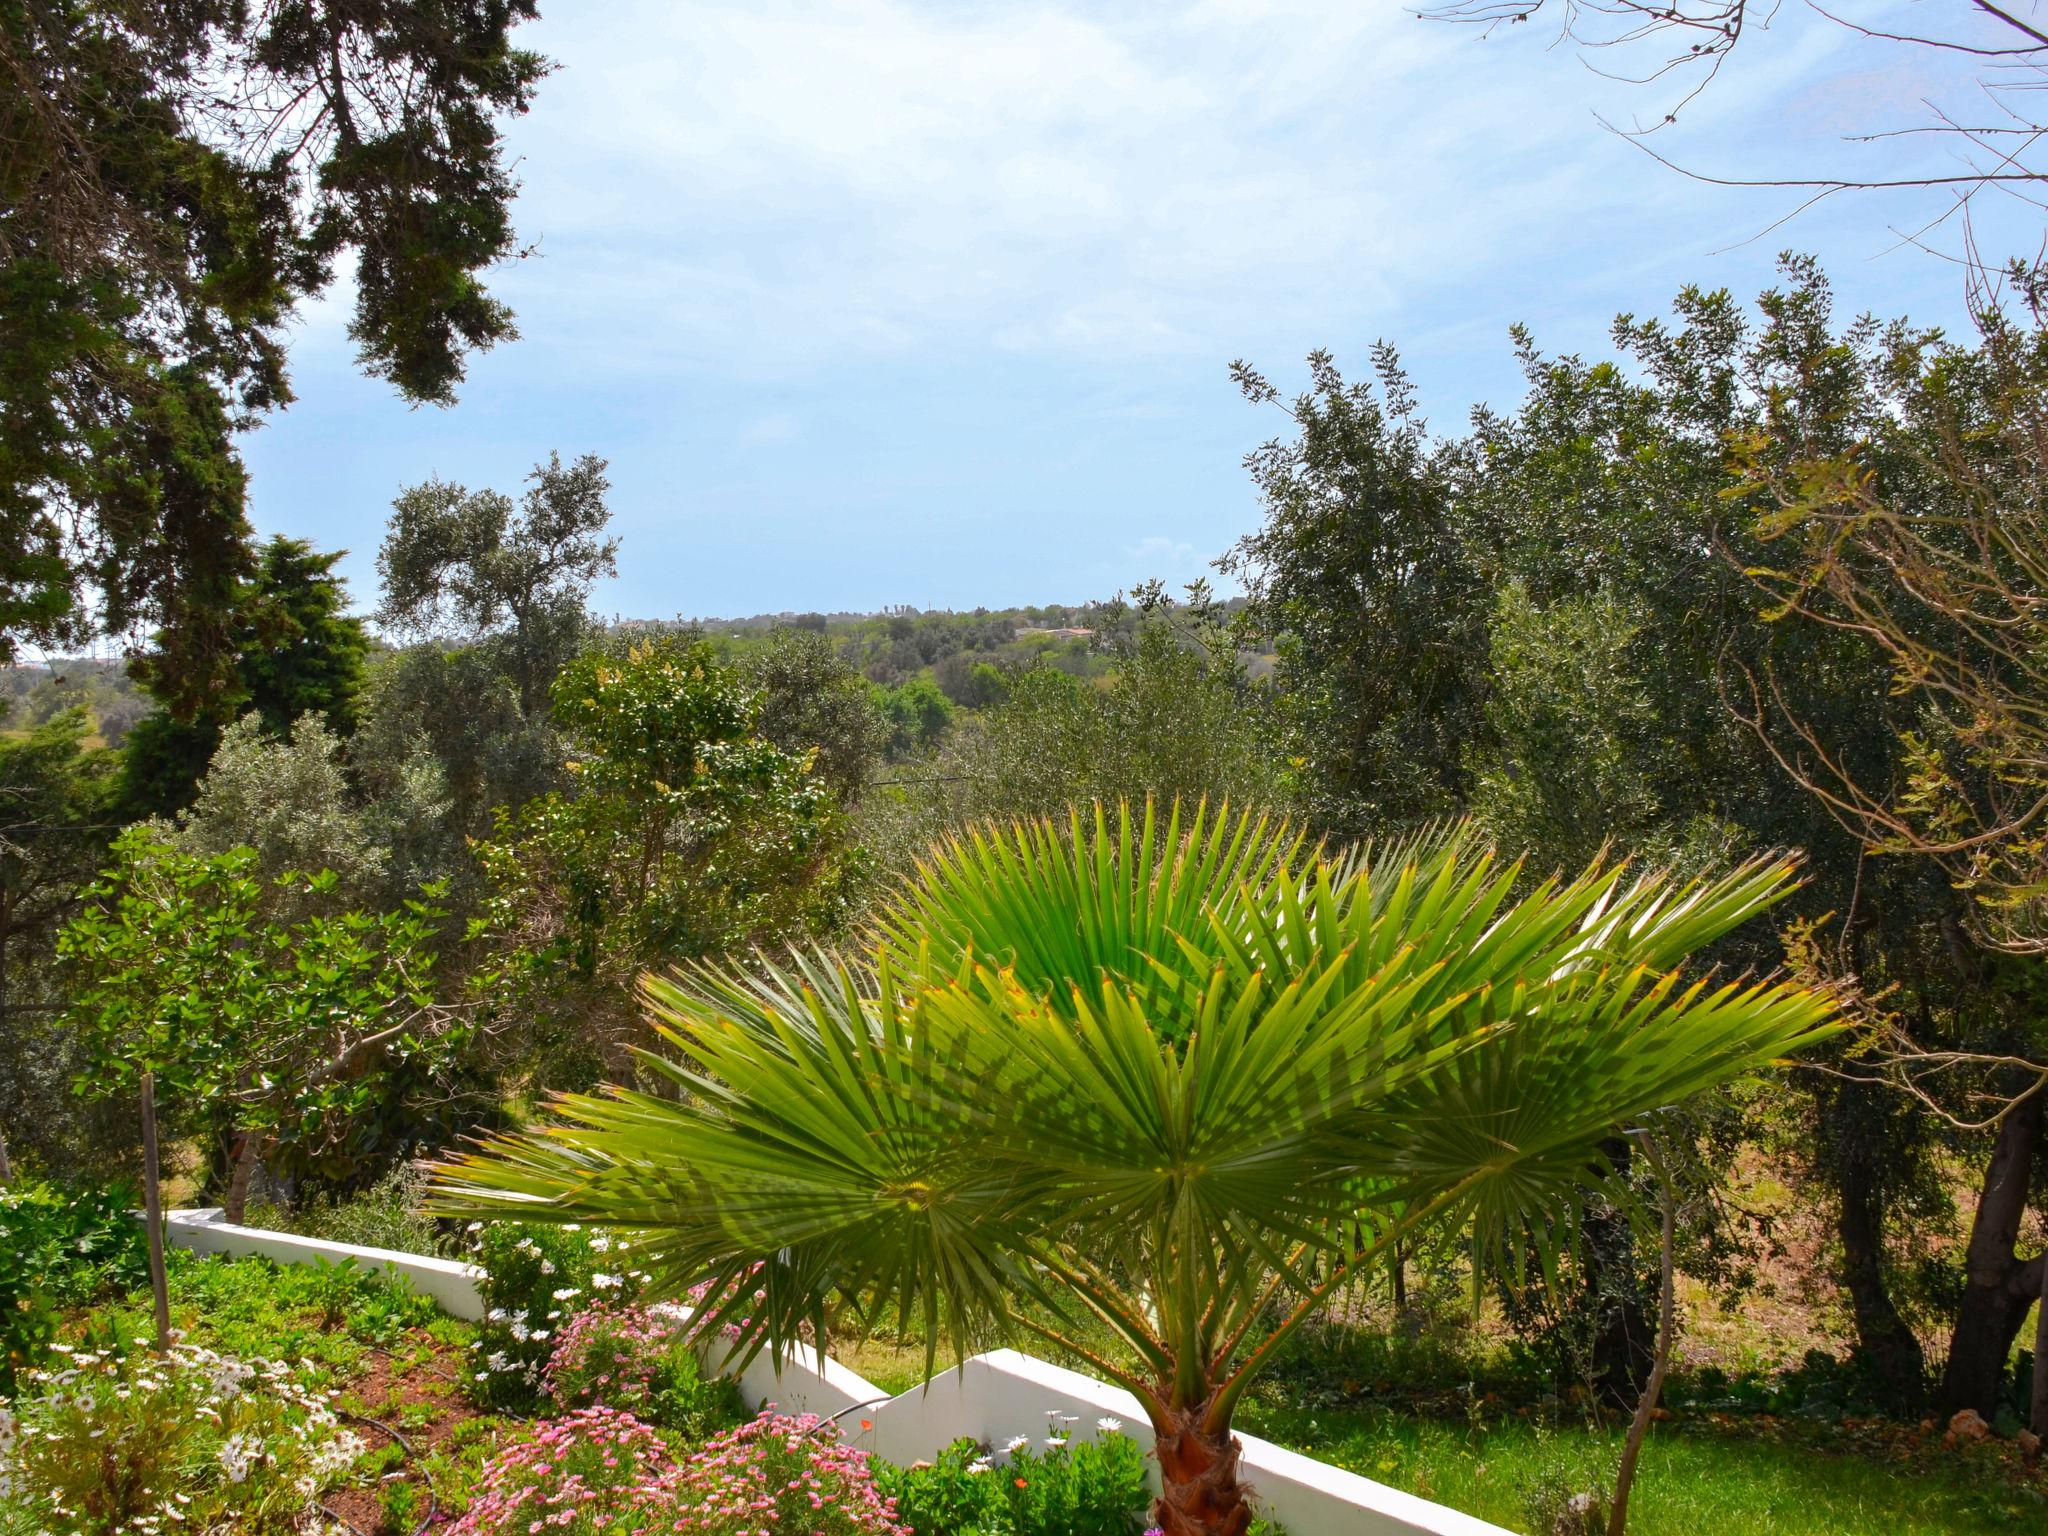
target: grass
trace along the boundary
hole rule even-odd
[[[1630,1536],[1976,1536],[2048,1529],[2048,1472],[2027,1472],[2006,1442],[1946,1449],[1938,1433],[1850,1416],[1833,1423],[1801,1413],[1799,1386],[1776,1383],[1743,1413],[1690,1409],[1654,1427],[1631,1502]],[[1531,1531],[1530,1508],[1543,1491],[1567,1494],[1610,1485],[1621,1431],[1597,1432],[1569,1421],[1546,1427],[1537,1408],[1519,1417],[1496,1396],[1480,1415],[1462,1416],[1467,1383],[1487,1365],[1455,1345],[1334,1331],[1317,1335],[1239,1411],[1238,1428],[1518,1532]],[[886,1393],[910,1391],[924,1380],[924,1345],[876,1338],[835,1348],[835,1356]],[[1510,1399],[1534,1392],[1528,1362],[1497,1383]],[[938,1370],[953,1364],[950,1350],[941,1349]],[[1489,1361],[1497,1373],[1506,1367],[1496,1351]],[[1379,1399],[1358,1401],[1378,1383]]]
[[[1936,1436],[1921,1444],[1892,1432],[1865,1442],[1846,1430],[1829,1431],[1776,1423],[1747,1426],[1705,1422],[1695,1425],[1659,1424],[1646,1445],[1631,1507],[1630,1536],[1973,1536],[2048,1529],[2048,1482],[2023,1472],[2000,1445],[1945,1450]],[[1619,1452],[1620,1436],[1570,1428],[1550,1430],[1516,1418],[1484,1425],[1422,1419],[1381,1408],[1309,1411],[1264,1403],[1248,1404],[1239,1416],[1239,1428],[1516,1531],[1526,1531],[1531,1500],[1545,1484],[1590,1489],[1606,1479]]]

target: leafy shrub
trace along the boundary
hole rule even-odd
[[[929,1464],[905,1468],[878,1461],[874,1468],[875,1484],[895,1501],[899,1519],[918,1536],[965,1536],[969,1533],[992,1533],[998,1530],[1006,1505],[992,1459],[975,1440],[961,1439],[944,1448]]]
[[[558,1412],[599,1405],[627,1411],[644,1420],[699,1440],[739,1422],[738,1399],[730,1383],[704,1377],[680,1319],[648,1308],[600,1303],[574,1315],[559,1331],[543,1375],[543,1390]]]
[[[500,1222],[471,1224],[472,1258],[484,1272],[478,1286],[487,1314],[472,1348],[477,1354],[467,1385],[473,1402],[496,1411],[531,1412],[543,1404],[543,1375],[558,1332],[577,1312],[595,1303],[628,1304],[638,1297],[644,1276],[626,1266],[626,1242],[578,1228]]]
[[[172,1528],[260,1533],[295,1531],[362,1452],[361,1439],[339,1425],[323,1393],[312,1391],[283,1363],[237,1358],[181,1345],[164,1357],[73,1351],[65,1368],[24,1372],[14,1423],[0,1413],[0,1518],[10,1514],[34,1530],[60,1528],[77,1536]]]
[[[553,1536],[623,1536],[649,1528],[672,1507],[671,1483],[675,1469],[659,1434],[630,1415],[597,1406],[538,1424],[531,1439],[514,1444],[488,1462],[469,1495],[469,1507],[450,1536],[523,1536],[543,1528]]]
[[[123,1185],[76,1191],[36,1179],[21,1179],[0,1190],[0,1394],[12,1391],[17,1372],[40,1363],[54,1334],[56,1307],[87,1302],[109,1289],[137,1284],[146,1276],[146,1234],[132,1214],[133,1194]]]
[[[878,1462],[875,1483],[894,1499],[900,1520],[921,1536],[1134,1536],[1144,1527],[1149,1500],[1143,1453],[1114,1420],[1099,1420],[1100,1437],[1076,1443],[1063,1430],[1069,1420],[1050,1414],[1056,1422],[1042,1449],[1033,1450],[1027,1437],[1017,1437],[996,1453],[965,1439],[950,1445],[931,1463],[905,1469]]]
[[[418,1293],[401,1277],[346,1261],[339,1264],[280,1265],[259,1257],[198,1256],[176,1248],[166,1255],[173,1317],[203,1317],[208,1343],[231,1354],[315,1361],[333,1368],[351,1367],[367,1346],[389,1347],[410,1330],[435,1327],[441,1316],[431,1297]],[[148,1298],[143,1292],[121,1308],[105,1307],[93,1316],[91,1327],[116,1342],[148,1336]]]
[[[874,1482],[866,1453],[839,1442],[835,1427],[811,1415],[792,1417],[770,1412],[705,1443],[678,1468],[670,1484],[678,1518],[673,1529],[695,1536],[749,1536],[763,1529],[808,1533],[812,1536],[911,1536],[899,1521],[895,1505]]]
[[[451,1256],[461,1251],[460,1241],[445,1234],[439,1224],[420,1210],[427,1176],[419,1164],[403,1163],[372,1185],[347,1199],[317,1200],[295,1214],[254,1206],[246,1223],[292,1231],[320,1239],[413,1254]]]

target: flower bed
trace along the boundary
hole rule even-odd
[[[78,1350],[59,1344],[64,1366],[24,1373],[15,1411],[0,1410],[0,1497],[34,1529],[151,1533],[178,1526],[249,1533],[299,1531],[363,1453],[365,1443],[333,1413],[331,1393],[310,1386],[302,1368],[270,1360],[242,1359],[194,1346],[177,1346],[164,1355]]]

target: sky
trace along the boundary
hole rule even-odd
[[[1833,200],[1772,231],[1796,194],[1710,187],[1661,166],[1598,121],[1656,120],[1678,91],[1602,78],[1655,60],[1583,55],[1537,21],[1493,35],[1419,19],[1391,0],[1204,0],[1194,4],[733,0],[549,0],[520,38],[559,65],[507,138],[522,186],[516,222],[537,254],[496,271],[490,286],[515,308],[522,337],[474,359],[457,405],[412,407],[354,366],[346,284],[301,312],[292,336],[295,403],[244,438],[256,525],[341,549],[358,608],[376,605],[375,553],[394,495],[429,476],[511,492],[550,450],[608,459],[620,571],[593,598],[600,613],[642,618],[1088,601],[1150,577],[1187,582],[1259,521],[1242,456],[1288,423],[1240,398],[1228,367],[1243,357],[1291,393],[1316,347],[1363,374],[1375,339],[1400,347],[1434,426],[1454,433],[1473,404],[1519,398],[1507,328],[1525,321],[1545,350],[1603,355],[1613,315],[1660,313],[1685,282],[1756,294],[1785,246],[1819,254],[1847,308],[1954,325],[1963,315],[1956,269],[1894,236],[1930,209],[1925,194]],[[1860,40],[1790,4],[1655,141],[1666,156],[1713,175],[1891,172],[1940,152],[1924,138],[1857,147],[1843,137],[1962,90],[1951,58]],[[1874,25],[1911,7],[1853,7]]]

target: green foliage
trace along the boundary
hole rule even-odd
[[[274,1225],[324,1240],[407,1253],[449,1255],[463,1246],[443,1234],[438,1223],[423,1214],[419,1206],[424,1192],[424,1176],[417,1164],[406,1162],[394,1168],[368,1187],[346,1197],[318,1199],[288,1217],[270,1210],[252,1209],[244,1224],[263,1226]]]
[[[324,892],[290,891],[300,898],[318,895],[318,907],[328,910],[364,901],[379,890],[386,857],[365,817],[355,808],[343,764],[343,743],[317,713],[299,716],[285,741],[268,734],[253,712],[226,728],[189,809],[181,813],[167,840],[185,853],[218,857],[240,847],[255,851],[250,874],[268,889],[267,909],[293,911],[295,903],[285,901],[294,871],[329,871],[335,878]]]
[[[1311,389],[1286,406],[1299,435],[1266,443],[1246,460],[1265,507],[1263,525],[1233,548],[1223,567],[1243,578],[1250,601],[1243,622],[1250,633],[1278,644],[1280,692],[1290,729],[1288,738],[1316,824],[1353,835],[1406,826],[1461,809],[1469,781],[1463,751],[1480,726],[1485,640],[1485,591],[1458,527],[1458,513],[1415,408],[1412,388],[1390,347],[1373,351],[1378,387],[1345,381],[1328,353],[1310,354]],[[1241,362],[1233,370],[1248,400],[1280,406],[1279,391]]]
[[[124,745],[121,803],[128,817],[167,814],[187,806],[221,744],[224,732],[238,718],[256,723],[270,738],[285,738],[305,715],[320,717],[334,734],[346,737],[355,727],[369,644],[364,622],[351,614],[346,582],[332,570],[343,552],[317,553],[307,541],[275,537],[264,546],[251,574],[234,599],[234,614],[225,642],[234,648],[233,670],[205,699],[203,708],[183,713],[173,708],[185,678],[165,675],[173,660],[165,654],[142,657],[133,666],[144,687],[166,707],[136,723]]]
[[[346,1166],[364,1149],[371,1115],[385,1105],[392,1068],[432,1075],[444,1067],[470,1024],[466,1011],[441,1006],[434,995],[434,940],[439,913],[421,901],[374,915],[351,909],[279,923],[260,916],[265,895],[247,848],[208,857],[182,853],[138,827],[115,842],[116,863],[91,893],[91,904],[65,928],[58,946],[72,983],[70,1020],[92,1063],[75,1088],[92,1098],[130,1093],[144,1068],[156,1072],[161,1096],[188,1115],[215,1110],[304,1166]],[[333,893],[332,875],[292,878],[291,892],[313,904]]]
[[[656,1294],[711,1279],[699,1329],[737,1328],[740,1355],[823,1331],[828,1307],[872,1323],[921,1319],[929,1352],[1023,1329],[1060,1345],[1140,1398],[1166,1455],[1186,1437],[1226,1435],[1235,1403],[1280,1346],[1347,1279],[1411,1230],[1470,1231],[1485,1255],[1535,1232],[1552,1274],[1603,1146],[1621,1127],[1827,1037],[1833,1004],[1788,983],[1686,980],[1685,958],[1783,897],[1789,870],[1772,862],[1699,884],[1599,869],[1528,890],[1468,834],[1333,856],[1252,818],[1155,819],[1151,807],[1112,822],[1018,825],[943,846],[879,922],[876,949],[860,958],[813,954],[748,975],[702,966],[645,988],[673,1057],[648,1057],[668,1093],[561,1097],[556,1123],[441,1166],[436,1204],[453,1213],[610,1224],[646,1232]],[[1115,1338],[1098,1351],[1071,1336],[1085,1315]]]
[[[394,1350],[420,1330],[467,1330],[440,1314],[432,1298],[413,1290],[405,1280],[377,1267],[353,1264],[280,1265],[261,1258],[199,1257],[175,1247],[167,1253],[168,1292],[174,1327],[188,1340],[241,1358],[276,1357],[312,1363],[323,1381],[331,1381],[361,1366],[369,1350]],[[113,1352],[146,1352],[153,1336],[150,1294],[145,1288],[118,1307],[102,1305],[87,1316],[83,1346]]]
[[[1634,850],[1656,845],[1665,806],[1646,779],[1660,728],[1646,687],[1634,672],[1630,652],[1644,629],[1642,617],[1610,594],[1561,599],[1539,612],[1524,587],[1510,583],[1497,597],[1490,646],[1492,689],[1486,705],[1489,739],[1472,752],[1477,772],[1472,798],[1476,816],[1500,834],[1569,863],[1585,862],[1614,840]]]
[[[875,701],[889,728],[888,759],[898,762],[921,754],[933,748],[953,725],[954,705],[930,678],[917,675],[894,687],[875,689]]]
[[[0,1189],[0,1394],[12,1393],[18,1372],[39,1365],[54,1333],[55,1309],[89,1302],[109,1291],[139,1283],[146,1270],[143,1229],[133,1218],[134,1195],[126,1185],[73,1188],[40,1180],[20,1179]]]
[[[0,805],[4,805],[5,832],[0,835],[0,1148],[84,1162],[93,1137],[63,1093],[70,1043],[50,1025],[56,995],[50,966],[61,924],[75,912],[99,865],[109,839],[114,781],[114,755],[87,744],[88,723],[81,707],[57,710],[23,734],[0,734]]]
[[[1020,1444],[998,1456],[970,1440],[955,1441],[928,1463],[909,1468],[875,1463],[875,1486],[895,1502],[899,1520],[919,1536],[1133,1536],[1145,1526],[1149,1502],[1144,1456],[1135,1442],[1113,1431],[1083,1441],[1056,1434],[1041,1451]]]
[[[531,1412],[545,1402],[544,1372],[559,1332],[577,1312],[595,1303],[628,1304],[638,1296],[645,1277],[628,1259],[629,1248],[622,1239],[581,1229],[496,1220],[471,1225],[471,1259],[483,1272],[478,1284],[487,1315],[471,1347],[474,1356],[464,1389],[474,1403],[499,1411]]]
[[[473,912],[480,878],[470,843],[490,836],[495,808],[514,807],[564,785],[565,744],[545,718],[529,718],[521,709],[516,686],[486,649],[429,643],[381,657],[371,671],[361,726],[350,744],[349,763],[367,801],[365,813],[386,851],[391,879],[408,887],[447,879],[457,911]]]
[[[575,653],[589,628],[585,605],[593,582],[614,572],[617,541],[601,536],[609,518],[605,461],[587,454],[567,467],[553,454],[529,476],[529,489],[516,508],[511,498],[495,491],[472,492],[456,484],[433,479],[400,493],[377,563],[385,587],[379,621],[397,633],[485,643],[516,688],[521,712],[530,719],[543,709],[552,680]]]
[[[237,589],[250,566],[242,468],[230,434],[289,398],[283,331],[296,305],[327,288],[344,253],[353,253],[354,338],[365,366],[416,399],[449,400],[467,352],[513,334],[509,314],[476,279],[515,249],[498,118],[524,111],[546,63],[509,43],[510,28],[533,15],[532,3],[245,6],[223,0],[115,11],[79,0],[7,10],[0,39],[14,85],[0,111],[10,235],[0,273],[0,592],[0,637],[60,647],[153,621],[160,626],[158,678],[181,716],[204,706],[236,666]]]
[[[243,1360],[180,1344],[165,1356],[72,1351],[63,1370],[29,1373],[16,1400],[13,1444],[0,1446],[0,1512],[49,1528],[52,1521],[87,1536],[148,1529],[173,1508],[196,1529],[230,1529],[256,1536],[297,1532],[362,1451],[362,1440],[339,1424],[326,1399],[295,1367],[268,1360]]]
[[[758,735],[759,695],[719,662],[708,643],[665,638],[579,656],[555,683],[553,715],[574,743],[571,793],[549,793],[500,816],[496,838],[478,851],[491,889],[478,929],[507,953],[506,972],[541,1026],[617,1065],[620,1040],[632,1015],[632,988],[642,969],[825,927],[835,921],[844,878],[832,795],[804,761]]]
[[[1275,722],[1268,692],[1248,680],[1229,635],[1216,624],[1201,592],[1185,611],[1153,589],[1114,644],[1115,672],[1098,684],[1046,666],[1021,673],[976,728],[957,730],[936,761],[926,799],[938,808],[937,821],[951,825],[982,818],[1048,815],[1070,804],[1199,801],[1270,806],[1281,798],[1281,767],[1274,749]]]
[[[2040,1487],[1996,1446],[1944,1450],[1938,1437],[1872,1424],[1851,1432],[1789,1418],[1745,1429],[1687,1415],[1653,1429],[1628,1512],[1632,1536],[1867,1536],[1872,1530],[1914,1536],[2016,1536],[2039,1525]],[[1247,1413],[1248,1429],[1295,1450],[1512,1530],[1540,1532],[1528,1517],[1536,1499],[1593,1490],[1603,1484],[1620,1450],[1621,1429],[1513,1416],[1483,1423],[1408,1414],[1378,1406],[1307,1409],[1276,1402]]]
[[[812,771],[846,804],[859,799],[882,758],[894,723],[883,716],[868,686],[822,634],[791,626],[771,632],[766,645],[748,648],[737,658],[740,677],[759,692],[757,728],[761,736],[794,757],[810,757]]]

